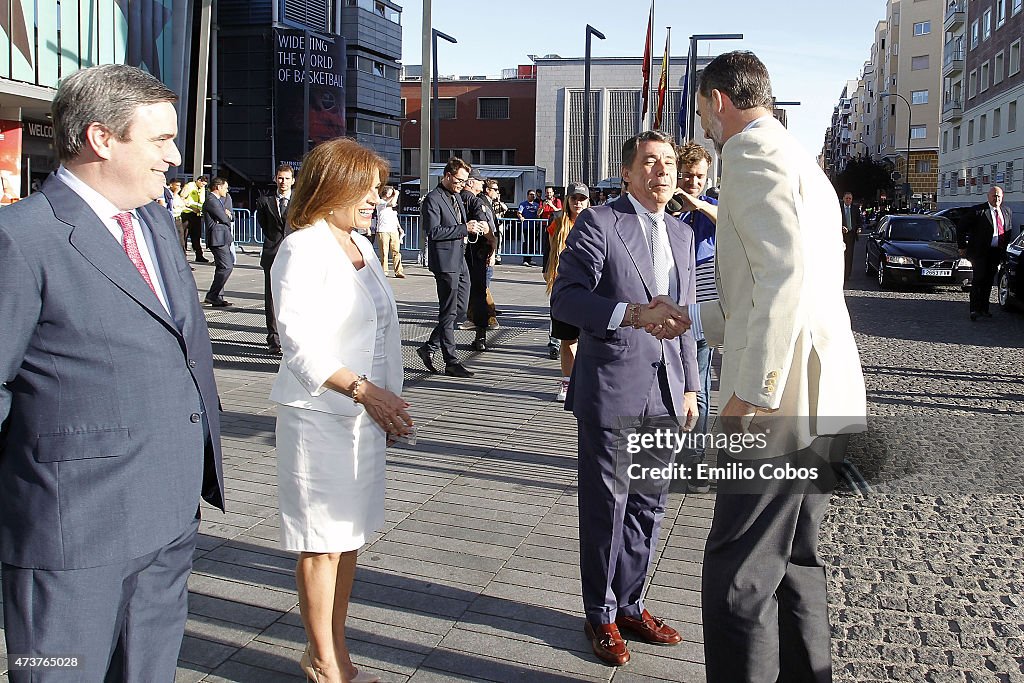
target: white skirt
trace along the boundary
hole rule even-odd
[[[276,430],[278,487],[282,549],[296,552],[335,553],[356,550],[365,544],[366,536],[384,525],[386,435],[365,411],[355,418],[328,413],[279,405]]]

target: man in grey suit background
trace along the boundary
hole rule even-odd
[[[692,429],[697,417],[698,374],[695,339],[672,318],[675,307],[696,302],[693,230],[664,212],[677,184],[676,150],[670,138],[650,130],[627,140],[622,149],[622,176],[630,192],[612,204],[581,211],[561,253],[551,299],[552,317],[581,329],[566,406],[578,419],[578,494],[581,573],[586,632],[595,655],[608,665],[624,665],[630,658],[620,627],[646,642],[671,646],[682,641],[679,633],[643,608],[644,585],[665,509],[667,483],[631,482],[627,477],[634,462],[623,445],[631,429],[651,430],[655,421]]]
[[[767,68],[752,52],[731,52],[715,58],[702,72],[696,97],[702,126],[721,154],[723,171],[717,228],[716,276],[719,299],[699,305],[700,324],[709,343],[723,346],[719,421],[727,432],[764,435],[767,448],[735,456],[757,473],[765,465],[790,464],[796,457],[826,468],[841,459],[849,433],[864,430],[866,406],[864,381],[843,292],[843,248],[841,216],[834,189],[814,159],[772,115],[773,97]],[[721,477],[702,572],[702,604],[706,670],[708,683],[831,682],[832,674],[825,570],[817,549],[820,526],[828,507],[829,493],[798,479],[745,482]],[[726,465],[730,454],[720,451],[718,465]],[[753,467],[748,458],[763,459]]]
[[[233,269],[234,259],[231,248],[233,238],[231,205],[227,180],[221,177],[214,177],[210,182],[203,208],[202,217],[206,244],[214,256],[215,270],[213,279],[204,301],[214,307],[227,307],[233,305],[223,297],[224,289]]]
[[[218,406],[209,335],[192,277],[167,210],[152,201],[161,196],[166,171],[179,163],[175,93],[144,71],[124,65],[104,65],[81,70],[62,80],[51,109],[61,167],[29,198],[0,210],[0,516],[4,624],[9,664],[19,656],[76,655],[80,663],[74,670],[10,669],[10,681],[172,681],[187,614],[187,585],[199,522],[200,497],[223,509]]]
[[[459,362],[456,354],[454,329],[458,311],[466,311],[469,294],[469,274],[465,256],[465,244],[470,232],[481,237],[489,232],[488,224],[472,219],[460,193],[469,177],[471,166],[459,158],[453,157],[446,164],[442,178],[436,187],[427,194],[421,206],[421,218],[422,232],[427,240],[428,266],[435,279],[439,303],[438,322],[427,341],[416,350],[417,354],[431,373],[439,374],[431,359],[439,347],[445,364],[444,374],[465,379],[474,375]]]

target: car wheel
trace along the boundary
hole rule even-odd
[[[879,288],[883,289],[887,287],[889,283],[889,279],[886,274],[885,269],[884,262],[880,260],[877,269],[877,280]]]
[[[1013,308],[1014,305],[1011,297],[1010,290],[1009,274],[1005,271],[1002,271],[999,276],[997,286],[997,295],[998,301],[1001,307],[1008,310]]]

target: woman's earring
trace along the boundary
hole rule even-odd
[[[333,210],[329,210],[328,214],[331,215],[335,214]]]

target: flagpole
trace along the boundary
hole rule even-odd
[[[648,80],[648,84],[649,90],[653,85],[654,45],[653,39],[654,35],[655,15],[655,0],[652,0],[651,5],[650,20],[648,28],[649,34],[649,39],[651,47],[649,55],[650,62],[649,69],[651,76]],[[653,106],[649,106],[648,111],[653,123]],[[646,121],[645,128],[647,128]]]
[[[671,96],[671,82],[670,75],[671,53],[671,26],[667,26],[667,30],[665,56],[665,93],[664,97],[665,107],[667,109],[667,104]]]

